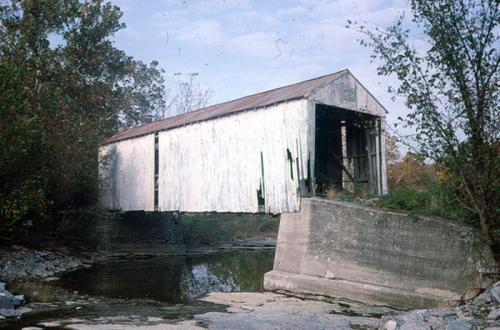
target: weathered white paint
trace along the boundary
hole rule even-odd
[[[154,208],[154,133],[144,136],[128,140],[124,140],[101,147],[99,153],[101,161],[100,172],[101,182],[100,201],[101,205],[115,209],[120,209],[125,211],[138,210],[152,211]]]
[[[261,153],[263,157],[264,171],[265,212],[274,213],[291,212],[299,210],[300,204],[298,173],[301,180],[307,175],[308,143],[308,115],[307,100],[295,100],[263,108],[190,125],[181,128],[159,132],[159,211],[175,211],[259,212],[257,192],[262,182]],[[293,180],[290,173],[290,164],[287,158],[287,148],[293,157]],[[297,157],[300,165],[297,171]]]
[[[382,194],[387,194],[388,192],[387,181],[387,170],[386,149],[386,140],[385,129],[386,125],[385,121],[385,117],[381,117],[381,131],[380,135],[381,143],[381,178],[382,190]]]
[[[292,100],[256,109],[245,111],[176,128],[159,132],[158,211],[223,212],[259,212],[257,192],[262,185],[265,199],[264,211],[270,213],[294,212],[300,209],[300,180],[314,179],[315,145],[315,108],[318,103],[371,114],[383,118],[385,110],[380,104],[350,73],[345,74],[301,99]],[[154,210],[155,133],[144,136],[120,141],[104,146],[100,150],[101,160],[108,154],[109,162],[101,167],[101,205],[124,210]],[[380,162],[382,173],[381,191],[386,193],[385,161],[384,157]],[[287,149],[292,157],[293,180],[290,171],[290,164]],[[264,173],[262,177],[261,154],[263,159]],[[384,154],[383,136],[381,154]]]
[[[315,135],[316,129],[316,103],[310,99],[308,99],[307,104],[307,113],[309,114],[309,118],[308,127],[309,127],[308,134],[308,146],[310,162],[311,182],[312,193],[314,194],[315,190],[315,147],[316,133]]]
[[[380,135],[379,123],[377,120],[377,125],[375,129],[374,128],[375,134],[375,150],[376,158],[375,156],[376,176],[377,194],[381,195],[382,193],[382,188],[381,171],[382,173],[381,166],[381,147],[380,142],[381,144]]]
[[[385,116],[385,109],[355,77],[347,71],[345,74],[319,89],[310,95],[309,99],[314,102],[332,106],[334,106],[378,116]]]

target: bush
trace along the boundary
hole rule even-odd
[[[412,189],[420,191],[429,189],[438,182],[438,175],[436,167],[430,164],[426,164],[424,158],[408,152],[401,160],[388,165],[387,167],[388,185],[389,191],[405,190],[407,187],[411,187]]]
[[[459,207],[458,203],[454,200],[444,186],[440,184],[435,184],[426,190],[418,190],[412,187],[407,187],[390,193],[381,197],[379,206],[396,210],[406,211],[418,214],[439,216],[446,218],[462,220],[469,222],[473,219],[473,216]]]

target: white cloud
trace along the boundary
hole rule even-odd
[[[226,41],[226,37],[220,25],[217,21],[209,20],[200,20],[184,26],[177,30],[171,32],[174,37],[182,41],[194,43],[198,45],[213,46],[217,46]]]
[[[193,9],[212,13],[217,12],[225,11],[229,11],[237,9],[243,9],[247,8],[252,4],[252,0],[205,0],[191,1],[185,0],[186,4],[191,5]]]
[[[356,40],[360,35],[354,31],[345,28],[347,19],[373,22],[373,24],[386,24],[402,7],[382,5],[386,2],[379,0],[367,2],[363,1],[341,0],[334,1],[314,0],[297,4],[293,3],[288,7],[278,7],[274,15],[255,5],[249,0],[226,1],[222,0],[204,0],[195,2],[187,1],[184,5],[165,10],[156,17],[164,35],[167,30],[170,36],[193,47],[209,47],[233,54],[237,53],[243,56],[270,59],[282,56],[294,56],[297,60],[305,56],[311,59],[334,57],[347,58],[353,56],[359,46]],[[216,15],[207,15],[200,12],[213,10]],[[312,12],[315,17],[307,17],[306,12]],[[192,19],[201,15],[202,18]],[[222,12],[215,12],[219,8]]]
[[[228,20],[230,24],[234,27],[244,27],[248,29],[256,28],[254,26],[259,26],[260,28],[264,28],[263,24],[269,26],[279,24],[279,20],[273,14],[260,12],[255,10],[239,10],[227,14],[222,17]]]
[[[278,49],[275,46],[275,35],[268,33],[261,32],[252,33],[239,35],[231,38],[227,40],[226,46],[229,51],[234,50],[238,51],[248,56],[253,56],[258,57],[267,58],[271,57],[273,53],[277,53]]]
[[[345,28],[347,18],[372,25],[388,26],[402,10],[409,11],[407,0],[293,0],[285,1],[229,0],[163,0],[141,4],[142,9],[149,6],[155,7],[143,21],[154,30],[148,30],[144,27],[135,25],[128,35],[135,40],[141,36],[146,41],[159,46],[143,51],[157,52],[168,72],[200,72],[200,82],[217,92],[216,103],[225,100],[323,75],[348,67],[388,109],[398,114],[402,104],[393,105],[386,91],[386,85],[392,79],[376,76],[376,64],[369,64],[370,50],[359,45],[357,39],[363,37],[358,32]],[[115,0],[127,6],[126,20],[133,15],[138,5],[131,0]],[[157,43],[160,37],[163,42],[168,32],[169,42]],[[415,45],[420,49],[426,46],[416,40]]]
[[[118,6],[122,12],[126,15],[132,13],[133,13],[134,7],[135,9],[136,2],[132,0],[114,0],[113,3],[113,4]]]
[[[301,15],[303,15],[307,10],[306,6],[300,5],[293,5],[293,6],[285,8],[280,8],[277,12],[277,16],[282,17],[292,16],[295,17]]]

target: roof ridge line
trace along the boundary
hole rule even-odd
[[[332,79],[318,87],[314,89],[308,93],[304,95],[304,97],[308,97],[313,94],[320,89],[325,87],[327,85],[339,79],[345,75],[346,74],[350,74],[352,75],[348,69],[344,69],[337,72],[335,74],[345,71],[343,74],[336,77]],[[323,77],[325,77],[324,75]]]
[[[313,92],[337,79],[336,75],[344,76],[345,72],[350,72],[347,68],[331,73],[301,81],[252,94],[243,96],[238,98],[215,104],[192,111],[175,115],[174,116],[142,124],[138,126],[132,127],[115,134],[103,142],[104,145],[122,140],[127,139],[129,134],[135,134],[132,132],[139,130],[150,130],[152,132],[160,131],[163,129],[153,129],[157,125],[161,126],[161,123],[178,120],[182,120],[183,117],[193,116],[193,122],[197,122],[196,118],[198,114],[207,112],[210,113],[211,108],[216,108],[231,103],[240,101],[248,98],[257,97],[262,94],[272,93],[280,90],[290,88],[297,85],[306,84],[312,81],[322,79],[329,76],[333,77],[325,83],[321,84],[321,86],[308,93],[302,95],[302,97],[308,97]],[[140,136],[144,134],[139,134],[136,136]],[[151,126],[153,128],[147,128]]]

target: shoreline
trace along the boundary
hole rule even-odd
[[[196,300],[195,305],[174,304],[148,299],[121,299],[84,295],[74,292],[67,296],[62,295],[60,302],[31,302],[19,308],[24,314],[20,319],[0,319],[0,328],[56,327],[76,329],[141,329],[149,330],[160,329],[215,329],[248,328],[265,329],[271,325],[278,329],[323,329],[327,328],[342,329],[386,329],[415,328],[456,329],[493,329],[500,326],[500,281],[468,303],[455,308],[416,310],[404,312],[386,307],[372,306],[357,302],[292,295],[285,292],[212,292]],[[52,283],[63,273],[104,263],[132,260],[139,260],[165,256],[152,253],[105,253],[66,249],[36,250],[17,246],[0,252],[0,281],[5,281],[1,274],[5,274],[5,265],[2,260],[22,256],[16,262],[27,269],[37,264],[38,268],[29,276],[8,278],[9,283],[32,281],[53,289],[59,288]],[[274,240],[244,239],[215,246],[205,246],[188,249],[184,256],[212,255],[247,250],[254,251],[274,249]],[[8,272],[17,269],[11,259]],[[40,264],[46,264],[45,271],[41,271]],[[44,316],[51,321],[43,321]]]
[[[53,280],[61,274],[83,268],[88,268],[97,264],[117,261],[146,259],[158,257],[177,256],[207,255],[244,250],[274,250],[276,246],[276,239],[248,238],[230,241],[215,245],[203,245],[186,248],[185,252],[176,252],[168,253],[152,251],[148,252],[115,252],[100,250],[82,249],[71,249],[64,247],[45,249],[28,248],[23,246],[15,245],[9,248],[0,249],[0,282],[9,282],[23,280]]]

